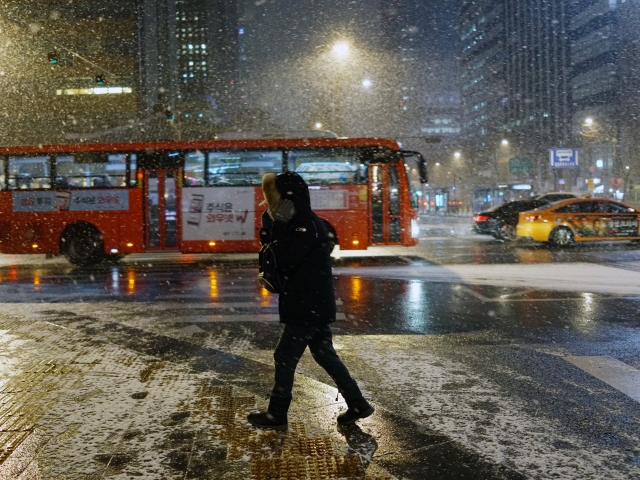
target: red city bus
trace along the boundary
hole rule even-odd
[[[406,159],[396,142],[378,139],[316,138],[218,141],[25,146],[0,148],[0,254],[62,254],[74,265],[92,265],[110,256],[153,251],[177,251],[187,253],[258,252],[262,194],[261,177],[268,172],[296,171],[308,181],[313,208],[322,219],[342,250],[366,249],[371,245],[417,245],[417,215],[410,196]],[[411,171],[420,171],[426,183],[426,168],[420,155]]]

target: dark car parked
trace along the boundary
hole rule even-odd
[[[520,212],[523,212],[537,208],[550,202],[546,200],[542,199],[540,200],[520,200],[493,207],[483,212],[477,213],[474,217],[474,231],[479,234],[484,234],[491,235],[500,240],[509,241],[516,238],[516,228]]]

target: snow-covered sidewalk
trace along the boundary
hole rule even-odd
[[[260,431],[247,424],[246,415],[257,408],[265,408],[265,402],[244,389],[221,381],[210,371],[196,371],[187,363],[172,363],[118,346],[68,328],[56,321],[64,313],[53,310],[39,314],[23,306],[11,305],[11,315],[0,315],[0,368],[3,373],[0,402],[0,479],[145,478],[149,479],[206,478],[257,480],[269,478],[363,478],[365,470],[362,461],[336,434],[332,435],[310,416],[298,413],[291,416],[289,432]],[[391,476],[370,474],[367,478],[382,480]]]

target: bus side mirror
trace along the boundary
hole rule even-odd
[[[419,162],[417,158],[416,159],[417,165],[421,183],[423,184],[427,184],[428,182],[428,173],[425,159],[421,156],[420,157]]]
[[[421,184],[428,184],[428,172],[426,162],[424,158],[421,153],[412,151],[403,151],[402,154],[405,159],[413,158],[417,168]]]

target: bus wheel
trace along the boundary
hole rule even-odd
[[[101,262],[105,257],[102,237],[97,228],[92,225],[85,223],[70,225],[63,233],[61,241],[61,249],[64,256],[71,264],[80,266],[93,265]]]
[[[325,220],[322,220],[323,223],[327,231],[329,243],[329,253],[333,252],[334,248],[338,244],[338,240],[337,235],[335,230],[330,223]]]
[[[574,239],[573,234],[569,228],[563,227],[558,227],[552,231],[549,237],[549,243],[554,246],[560,247],[564,247],[568,246],[573,243]]]

